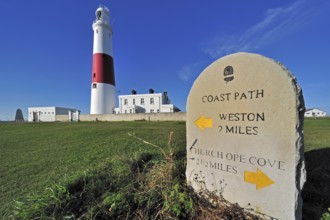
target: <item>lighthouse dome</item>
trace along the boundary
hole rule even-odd
[[[96,21],[95,19],[94,23],[97,22],[101,21],[103,23],[107,23],[108,25],[110,18],[110,12],[108,8],[106,6],[100,5],[95,12],[96,17]]]

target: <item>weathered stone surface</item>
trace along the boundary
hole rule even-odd
[[[275,61],[257,54],[245,53],[237,53],[219,59],[206,68],[195,81],[188,97],[186,122],[187,126],[187,164],[186,175],[188,184],[198,192],[205,190],[211,191],[233,203],[237,203],[248,210],[261,214],[267,219],[301,219],[301,189],[305,181],[305,173],[303,155],[303,125],[304,103],[301,90],[292,74],[282,65]]]

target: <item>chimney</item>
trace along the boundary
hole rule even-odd
[[[155,91],[151,88],[150,90],[149,88],[149,94],[153,94],[154,92]]]

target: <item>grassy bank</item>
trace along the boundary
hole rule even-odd
[[[151,218],[164,215],[176,217],[186,217],[187,212],[196,212],[203,213],[207,208],[203,208],[203,202],[197,206],[193,206],[185,191],[184,180],[185,136],[185,122],[150,122],[140,121],[138,122],[110,122],[56,123],[42,123],[38,124],[28,123],[19,124],[11,123],[0,124],[0,214],[13,212],[12,208],[25,208],[34,204],[42,206],[44,210],[49,209],[56,216],[54,209],[58,209],[58,213],[66,209],[70,213],[85,213],[85,218],[97,215],[101,218],[116,216],[126,217],[137,211],[134,215],[147,216]],[[314,173],[315,168],[321,171],[321,175],[327,174],[328,168],[320,168],[310,161],[322,162],[328,158],[318,160],[311,156],[322,150],[322,155],[326,155],[330,148],[330,119],[305,119],[305,145],[308,173]],[[306,183],[310,191],[304,195],[310,202],[314,199],[323,203],[312,202],[315,208],[322,211],[327,203],[322,196],[326,196],[329,192],[322,189],[316,191],[314,186],[320,177],[316,175],[311,177],[314,182]],[[229,210],[237,210],[238,217],[243,214],[232,206]],[[155,210],[155,213],[148,213],[149,209]],[[158,207],[148,207],[154,203]],[[228,210],[219,210],[225,214]],[[324,185],[328,181],[323,179]],[[36,210],[41,207],[32,207]],[[310,212],[315,213],[314,209]]]
[[[46,187],[62,179],[82,176],[88,170],[95,170],[108,164],[113,164],[113,172],[118,173],[127,173],[129,161],[143,153],[148,153],[153,155],[154,159],[161,158],[161,152],[157,149],[128,136],[128,133],[134,133],[145,140],[150,141],[160,146],[166,146],[168,139],[168,134],[173,130],[173,147],[179,146],[184,148],[185,144],[185,123],[180,122],[128,122],[106,123],[99,122],[100,123],[45,123],[35,124],[31,123],[19,124],[0,124],[0,150],[1,154],[0,167],[0,207],[4,208],[14,200],[21,200],[29,194],[33,192],[42,193]]]

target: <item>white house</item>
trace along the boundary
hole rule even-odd
[[[123,114],[144,113],[154,113],[177,112],[181,110],[175,106],[176,105],[171,104],[167,92],[161,93],[155,93],[151,88],[148,94],[137,94],[135,90],[133,90],[131,95],[121,95],[117,98],[119,98],[119,107],[114,109],[116,114]]]
[[[67,115],[69,121],[79,121],[80,110],[68,108],[54,107],[29,107],[28,110],[28,121],[31,122],[52,122],[56,121],[56,116],[59,115]]]
[[[326,112],[319,109],[313,108],[309,109],[308,108],[305,112],[304,117],[324,117],[326,116]]]

